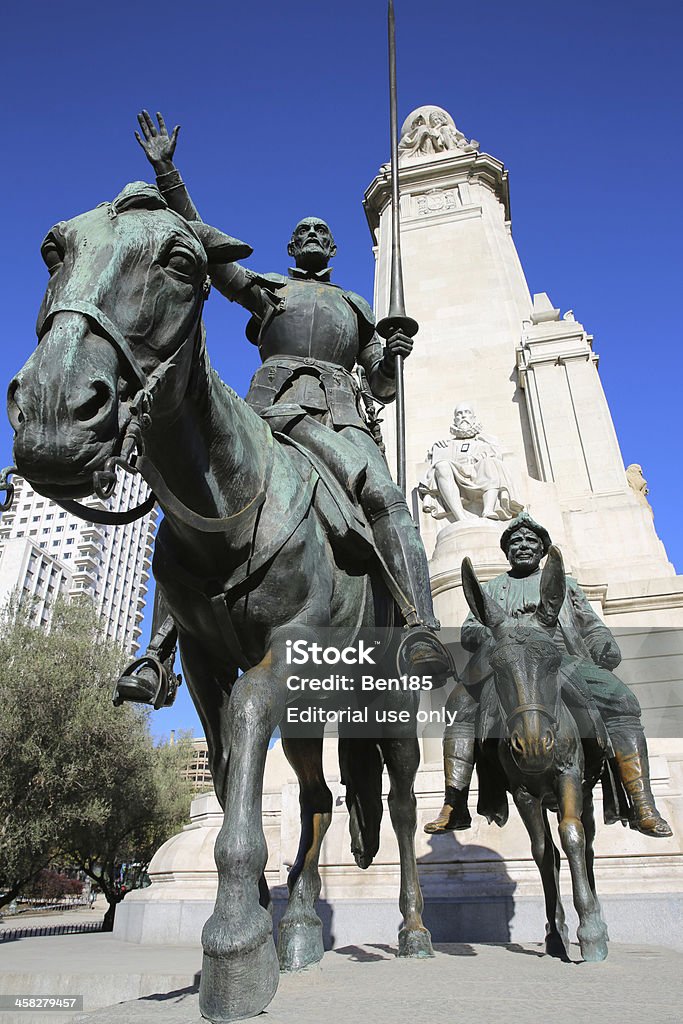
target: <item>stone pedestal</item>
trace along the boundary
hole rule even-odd
[[[416,780],[418,815],[416,848],[426,906],[425,919],[438,941],[542,941],[544,922],[541,883],[530,852],[529,839],[513,807],[508,825],[502,830],[475,815],[472,830],[441,836],[427,836],[422,828],[440,809],[444,789],[441,764],[424,764]],[[683,852],[683,741],[667,746],[667,757],[658,754],[659,740],[652,745],[652,774],[657,801],[677,834],[668,840],[652,840],[619,826],[598,825],[596,874],[599,893],[614,940],[659,944],[683,949],[683,918],[672,916],[672,907],[683,908],[679,866]],[[152,886],[130,893],[116,911],[115,938],[150,945],[185,945],[199,942],[203,925],[214,907],[217,883],[212,849],[223,819],[216,797],[208,794],[193,801],[191,824],[157,851],[149,870]],[[366,942],[395,942],[401,916],[398,907],[400,871],[397,843],[387,813],[382,822],[380,850],[371,868],[362,872],[352,859],[344,792],[336,765],[336,740],[325,743],[326,775],[334,796],[333,822],[324,841],[321,858],[322,889],[318,907],[328,949]],[[295,856],[299,838],[298,785],[281,768],[280,744],[271,753],[279,771],[271,771],[264,797],[264,826],[269,852],[266,875],[274,901],[274,916],[277,923],[286,903],[286,874]],[[561,884],[571,921],[571,880],[563,862]],[[600,824],[602,809],[598,793],[596,816]],[[477,804],[474,784],[471,807]]]

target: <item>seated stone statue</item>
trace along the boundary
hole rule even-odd
[[[567,577],[567,591],[553,639],[561,652],[560,679],[570,681],[593,702],[604,722],[613,750],[616,767],[631,807],[631,826],[646,835],[657,837],[672,836],[672,831],[657,809],[650,785],[647,745],[641,721],[641,710],[635,695],[613,672],[621,660],[621,653],[612,633],[594,611],[580,587],[572,577]],[[454,713],[453,726],[447,728],[444,737],[445,799],[443,808],[436,819],[424,826],[427,833],[437,833],[468,828],[471,823],[467,802],[474,761],[476,720],[483,685],[491,676],[489,657],[494,642],[491,632],[470,613],[463,626],[461,640],[463,647],[474,654],[447,702],[447,710]],[[501,547],[510,563],[510,570],[483,584],[484,591],[502,606],[509,616],[520,617],[533,613],[540,602],[541,561],[552,543],[548,531],[524,512],[508,525],[501,537]]]
[[[462,402],[455,407],[450,439],[436,442],[432,447],[428,457],[430,466],[418,489],[423,501],[423,511],[437,519],[447,518],[451,521],[463,521],[483,517],[495,520],[510,519],[524,507],[513,497],[515,486],[502,457],[502,447],[496,439],[484,433],[470,402]]]

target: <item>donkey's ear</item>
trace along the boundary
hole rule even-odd
[[[473,615],[484,625],[492,629],[502,624],[506,618],[504,610],[482,588],[476,576],[470,560],[467,556],[463,561],[461,571],[463,588],[466,599]]]
[[[238,239],[232,237],[201,221],[190,221],[189,225],[202,244],[206,252],[209,264],[220,264],[227,263],[250,256],[253,251],[252,247]]]
[[[566,593],[566,579],[561,551],[555,545],[550,546],[546,563],[542,573],[540,585],[540,601],[535,614],[537,619],[546,627],[554,627],[557,623],[558,618]]]

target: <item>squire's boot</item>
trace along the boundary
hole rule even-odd
[[[642,728],[627,732],[621,730],[615,735],[611,736],[620,776],[631,803],[632,811],[631,828],[651,837],[669,837],[673,834],[669,825],[657,810],[650,783],[647,746],[644,734]]]
[[[467,829],[471,827],[471,816],[468,809],[469,786],[462,791],[446,785],[445,790],[444,804],[436,819],[424,825],[424,831],[429,834],[443,834],[451,831]]]
[[[429,834],[441,834],[451,831],[468,829],[471,825],[471,818],[468,808],[469,787],[473,770],[474,752],[474,726],[471,734],[444,738],[443,744],[444,752],[445,792],[444,804],[437,818],[424,825],[424,831]]]

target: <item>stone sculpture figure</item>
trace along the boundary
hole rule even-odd
[[[501,444],[496,439],[484,433],[470,402],[462,402],[455,407],[450,439],[436,442],[428,454],[429,468],[418,489],[423,501],[423,511],[437,519],[447,518],[451,521],[465,521],[483,517],[495,520],[512,519],[524,506],[514,498],[515,485],[503,460]]]
[[[648,500],[649,489],[640,464],[630,464],[625,471],[628,484],[633,491],[640,502],[651,510],[650,504]]]
[[[457,129],[450,115],[440,107],[423,106],[412,112],[403,125],[399,142],[399,155],[403,158],[414,158],[433,155],[448,151],[457,150],[464,152],[476,152],[480,144],[475,140],[468,141],[462,132]]]
[[[565,700],[576,714],[595,711],[603,722],[614,754],[613,762],[629,801],[629,822],[631,827],[651,837],[672,836],[670,827],[657,810],[650,783],[647,745],[642,725],[640,706],[633,692],[612,672],[621,662],[620,650],[609,628],[597,616],[575,579],[568,577],[552,640],[560,654],[559,675]],[[449,697],[447,707],[455,716],[454,724],[444,732],[445,800],[439,817],[425,826],[425,832],[435,833],[468,828],[472,824],[467,803],[475,756],[475,736],[481,693],[492,673],[497,640],[495,631],[471,611],[462,628],[461,641],[464,648],[474,653],[465,671]],[[524,511],[509,524],[501,536],[501,547],[510,563],[510,570],[481,585],[489,604],[500,609],[503,616],[522,623],[540,607],[542,576],[540,564],[552,545],[548,531]]]
[[[263,363],[253,378],[246,400],[276,431],[283,432],[322,461],[360,505],[380,555],[388,583],[405,623],[414,633],[406,638],[406,656],[418,671],[438,675],[449,669],[449,659],[434,635],[439,626],[433,611],[426,553],[402,492],[391,479],[387,464],[363,412],[363,400],[353,367],[361,365],[371,393],[385,404],[395,398],[394,368],[396,355],[409,356],[413,340],[401,332],[394,333],[385,346],[375,331],[373,311],[363,298],[332,283],[329,262],[337,250],[329,225],[317,217],[308,217],[297,223],[286,250],[295,263],[287,275],[257,274],[235,263],[210,267],[211,282],[225,297],[242,305],[251,315],[246,331],[248,340],[258,347]],[[191,222],[201,219],[173,162],[178,130],[169,135],[160,114],[158,130],[146,110],[138,116],[141,132],[135,135],[156,172],[158,188],[172,209]],[[158,680],[147,670],[148,655],[126,670],[118,691],[128,699],[149,700],[158,689]],[[154,615],[157,635],[167,614],[161,607]],[[166,670],[157,659],[157,672]]]

